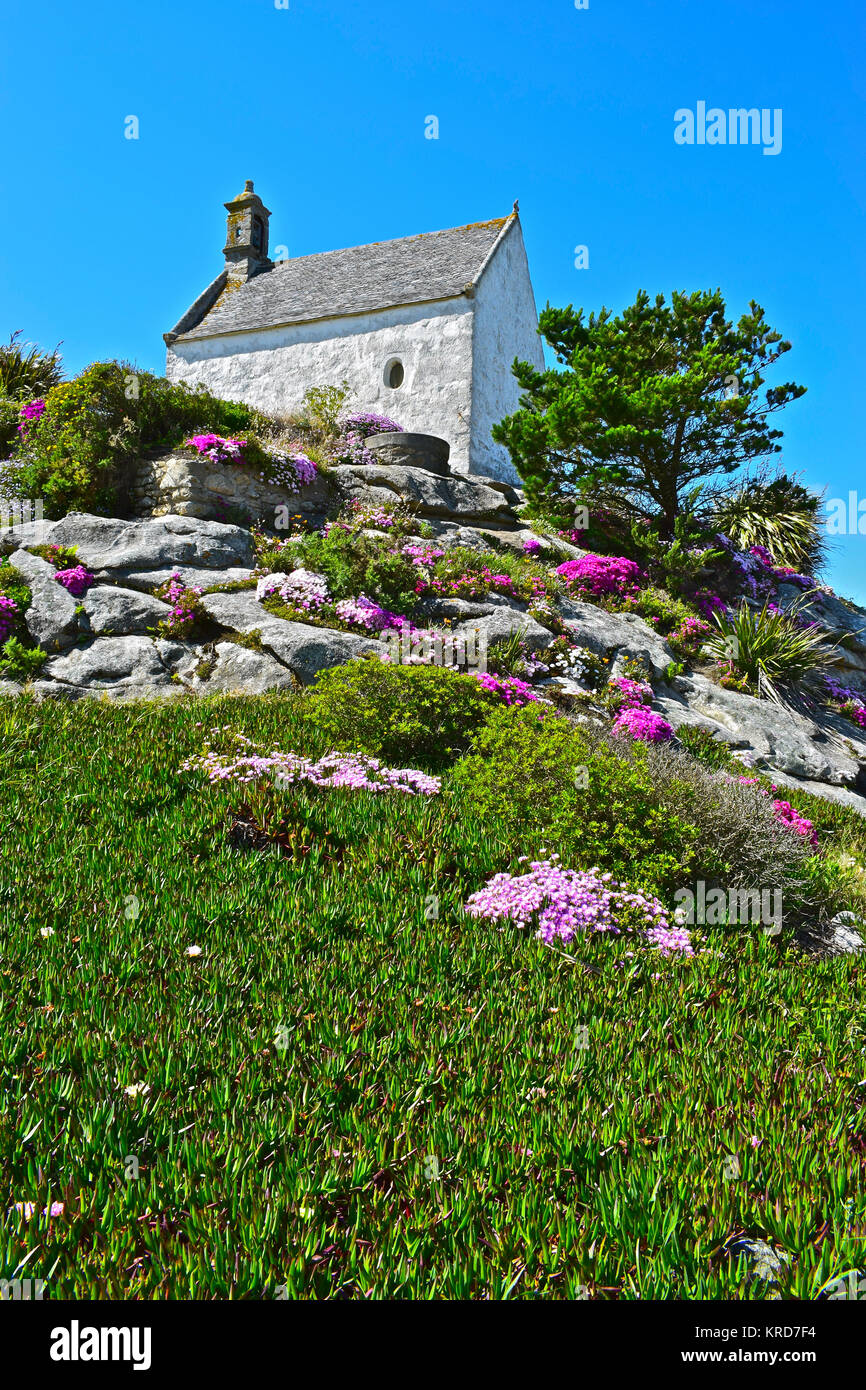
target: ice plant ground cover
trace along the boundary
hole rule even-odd
[[[862,1195],[866,1187],[866,1122],[862,1103],[863,965],[855,958],[814,961],[765,934],[706,927],[691,959],[638,945],[639,933],[581,932],[555,950],[511,920],[468,916],[463,906],[498,874],[525,875],[521,854],[543,859],[530,822],[512,832],[496,815],[468,816],[444,776],[439,796],[374,795],[297,786],[273,795],[290,819],[284,848],[251,853],[230,844],[225,809],[256,792],[248,785],[177,774],[179,764],[199,756],[208,728],[216,751],[231,757],[238,729],[262,748],[291,748],[315,763],[327,753],[297,696],[139,704],[0,701],[5,756],[0,767],[0,880],[4,899],[0,1002],[4,1123],[0,1128],[1,1216],[8,1267],[20,1263],[69,1297],[269,1299],[285,1284],[291,1297],[637,1299],[813,1298],[828,1279],[863,1266]],[[866,832],[853,811],[791,792],[802,812],[861,863],[866,855]],[[775,1286],[756,1278],[737,1243],[744,1231],[788,1253]],[[740,1180],[725,1182],[720,1152],[737,1155]],[[125,1180],[124,1155],[139,1161],[138,1180]],[[640,853],[628,881],[640,892]]]

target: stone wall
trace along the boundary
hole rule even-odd
[[[322,518],[333,504],[333,492],[324,478],[294,494],[270,484],[262,483],[246,466],[216,465],[191,451],[178,452],[138,461],[131,480],[132,512],[133,517],[157,517],[169,514],[215,520],[226,520],[234,512],[241,513],[253,520],[268,520],[272,526],[276,507],[286,504],[292,514],[298,513],[313,520]]]

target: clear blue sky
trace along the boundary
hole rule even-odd
[[[735,315],[754,297],[794,346],[777,371],[809,386],[808,394],[777,417],[785,430],[783,464],[832,496],[864,495],[864,91],[866,80],[863,7],[852,0],[823,5],[794,0],[591,0],[583,11],[570,0],[413,0],[291,0],[287,10],[268,0],[5,0],[0,45],[0,120],[4,136],[4,234],[0,239],[0,336],[16,328],[47,346],[61,340],[69,372],[95,360],[119,356],[160,372],[165,363],[162,335],[221,268],[225,202],[251,177],[272,213],[271,240],[298,255],[505,215],[518,197],[537,302],[623,309],[636,292],[721,286]],[[673,138],[675,109],[709,106],[783,109],[782,153],[767,157],[759,146],[677,146]],[[866,537],[836,541],[829,576],[840,592],[866,600]],[[589,270],[573,267],[577,244],[589,246]],[[139,117],[140,139],[124,139],[126,116]],[[424,139],[426,116],[439,118],[439,140]]]

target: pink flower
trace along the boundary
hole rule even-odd
[[[687,956],[694,954],[689,934],[684,928],[672,924],[663,903],[614,880],[610,873],[602,873],[596,868],[586,871],[567,870],[559,867],[554,856],[549,860],[531,862],[529,872],[518,876],[500,872],[468,899],[465,908],[469,915],[493,921],[510,920],[519,926],[526,926],[534,919],[537,925],[537,936],[547,944],[571,941],[577,934],[606,933],[615,935],[635,930],[635,921],[645,941],[665,954],[680,952]]]
[[[656,743],[669,741],[673,736],[673,727],[659,715],[643,706],[637,707],[626,707],[621,710],[613,724],[612,731],[616,736],[627,735],[636,740]]]
[[[80,564],[73,568],[56,571],[54,577],[73,597],[80,597],[94,584],[94,575],[84,566]]]
[[[602,556],[590,553],[575,560],[568,561],[556,568],[556,573],[565,579],[571,589],[598,596],[619,594],[623,595],[638,588],[645,577],[636,563],[624,557]]]

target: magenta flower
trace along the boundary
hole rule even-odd
[[[607,595],[624,595],[637,589],[645,577],[636,563],[624,557],[614,557],[588,554],[576,560],[568,561],[556,568],[556,573],[562,577],[573,591],[590,594],[596,597]]]
[[[520,707],[532,702],[538,702],[539,697],[526,682],[514,677],[500,677],[492,673],[484,672],[471,672],[484,688],[497,695],[508,706],[514,705]]]
[[[4,642],[13,630],[18,612],[18,606],[13,600],[0,593],[0,645]]]
[[[673,727],[659,715],[644,706],[638,707],[624,707],[619,713],[612,726],[612,733],[618,736],[627,735],[635,740],[654,743],[667,742],[673,737]]]
[[[56,571],[54,578],[59,583],[75,598],[83,596],[95,581],[95,576],[84,566],[80,564],[73,568]]]

